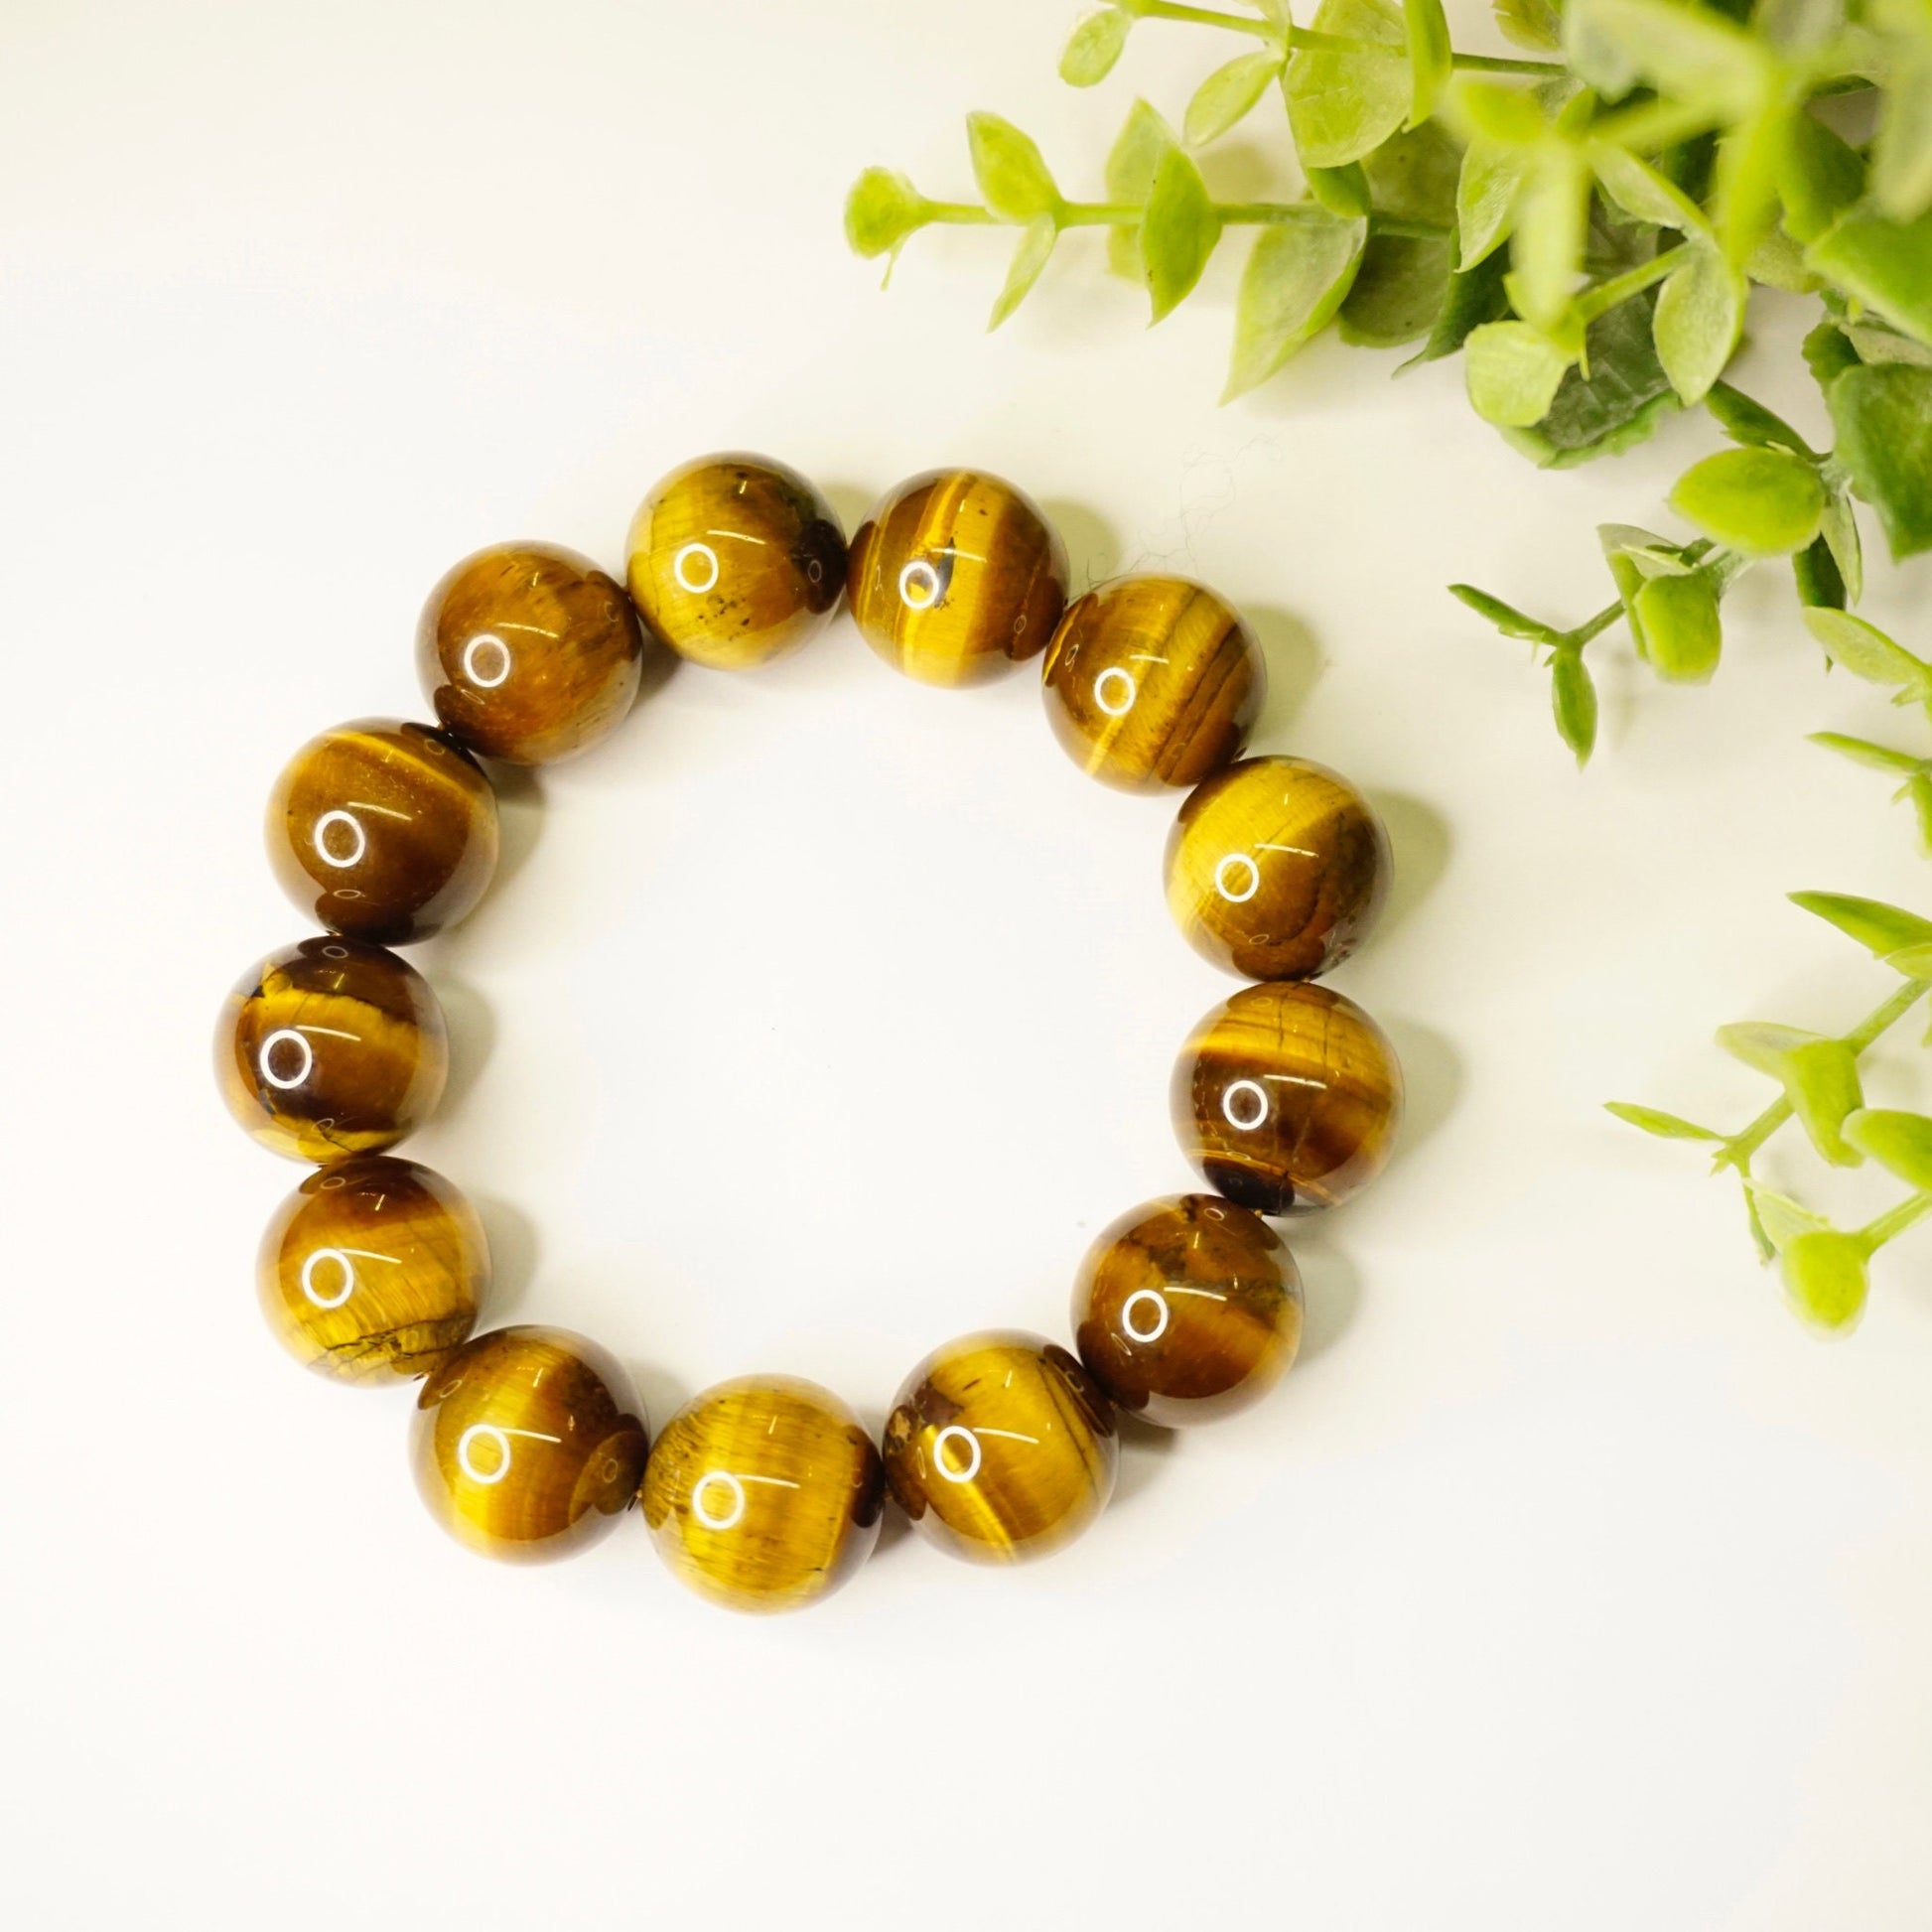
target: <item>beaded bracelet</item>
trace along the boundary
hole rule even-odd
[[[1058,536],[1024,492],[982,472],[929,472],[890,491],[847,547],[835,511],[804,478],[774,461],[734,453],[686,464],[649,492],[628,532],[627,590],[575,552],[529,542],[486,549],[458,564],[432,591],[418,629],[418,667],[439,726],[366,718],[316,737],[284,768],[267,807],[267,844],[278,881],[325,930],[268,956],[234,987],[216,1029],[217,1077],[235,1119],[272,1151],[317,1167],[271,1221],[260,1251],[258,1291],[273,1332],[305,1365],[349,1384],[422,1378],[410,1440],[416,1483],[437,1521],[468,1547],[504,1560],[547,1560],[589,1545],[635,1501],[666,1563],[699,1592],[740,1610],[795,1608],[829,1593],[877,1542],[888,1491],[929,1541],[962,1558],[1011,1562],[1061,1547],[1097,1516],[1116,1479],[1119,1410],[1173,1428],[1244,1409],[1282,1377],[1299,1347],[1304,1293],[1291,1252],[1268,1222],[1352,1195],[1385,1165],[1401,1108],[1402,1076],[1387,1037],[1352,1001],[1309,982],[1352,951],[1377,916],[1391,875],[1387,834],[1361,794],[1323,766],[1288,757],[1239,758],[1265,689],[1264,660],[1246,623],[1211,590],[1166,575],[1118,577],[1067,604],[1068,564]],[[1072,1293],[1073,1351],[1027,1331],[988,1331],[952,1341],[911,1370],[877,1447],[844,1402],[808,1381],[762,1375],[714,1386],[677,1411],[654,1442],[619,1363],[574,1332],[524,1324],[472,1335],[490,1269],[481,1221],[457,1187],[388,1152],[438,1105],[449,1061],[444,1017],[426,981],[390,948],[426,939],[473,908],[491,880],[499,837],[487,759],[541,765],[588,750],[631,708],[649,640],[706,666],[742,670],[798,645],[827,622],[842,596],[875,651],[913,677],[942,686],[982,681],[1042,650],[1046,711],[1059,744],[1095,778],[1130,791],[1188,788],[1166,847],[1168,902],[1187,939],[1211,962],[1253,981],[1203,1018],[1179,1053],[1170,1099],[1180,1146],[1212,1189],[1144,1202],[1107,1226],[1086,1255]]]

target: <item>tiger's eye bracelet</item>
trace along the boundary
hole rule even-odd
[[[415,1479],[432,1515],[467,1547],[510,1561],[551,1559],[596,1542],[634,1501],[670,1569],[701,1593],[739,1610],[797,1608],[836,1588],[871,1553],[889,1494],[930,1542],[972,1561],[1019,1561],[1061,1547],[1097,1516],[1115,1485],[1119,1411],[1180,1428],[1245,1409],[1283,1377],[1300,1344],[1304,1293],[1292,1255],[1270,1223],[1352,1195],[1386,1164],[1402,1107],[1402,1075],[1388,1039],[1359,1006],[1311,981],[1346,957],[1372,926],[1390,882],[1389,841],[1365,798],[1334,771],[1292,757],[1240,757],[1264,695],[1265,663],[1247,624],[1211,590],[1168,575],[1125,575],[1069,603],[1061,541],[1024,492],[982,472],[933,471],[888,492],[848,546],[833,508],[804,477],[766,458],[731,453],[688,463],[653,487],[630,526],[626,589],[580,555],[540,543],[495,546],[463,560],[432,591],[418,627],[417,664],[438,725],[365,718],[322,734],[296,753],[273,787],[265,830],[277,880],[324,930],[262,959],[229,994],[216,1029],[216,1071],[228,1108],[256,1141],[315,1170],[277,1212],[261,1246],[257,1287],[272,1331],[308,1367],[350,1384],[422,1379],[410,1437]],[[535,766],[585,752],[622,722],[652,643],[708,667],[746,669],[799,644],[826,624],[843,596],[869,644],[909,676],[944,686],[982,681],[1043,651],[1045,710],[1060,745],[1101,782],[1132,791],[1187,790],[1165,851],[1168,900],[1182,933],[1205,958],[1251,982],[1203,1018],[1178,1054],[1170,1101],[1180,1147],[1211,1189],[1143,1202],[1103,1230],[1072,1289],[1072,1350],[1024,1330],[974,1333],[938,1349],[909,1373],[877,1446],[842,1400],[810,1382],[766,1374],[718,1384],[682,1407],[654,1440],[618,1362],[574,1332],[529,1324],[473,1333],[490,1270],[479,1216],[450,1181],[388,1152],[435,1110],[448,1072],[447,1029],[431,987],[390,948],[426,939],[472,909],[497,860],[496,798],[483,759]]]

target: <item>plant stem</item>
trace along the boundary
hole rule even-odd
[[[1859,1233],[1859,1238],[1868,1253],[1883,1245],[1932,1212],[1932,1190],[1926,1190],[1902,1202],[1871,1222]]]
[[[1689,101],[1655,100],[1612,112],[1594,123],[1589,131],[1592,137],[1607,140],[1634,152],[1657,152],[1719,127],[1723,119],[1705,106]]]
[[[1451,66],[1455,70],[1527,75],[1565,74],[1569,69],[1561,63],[1509,57],[1488,57],[1455,53],[1451,57]]]
[[[1124,10],[1138,18],[1155,18],[1215,27],[1277,42],[1282,38],[1279,29],[1271,22],[1188,5],[1173,4],[1171,0],[1124,0]]]
[[[1322,49],[1339,52],[1379,54],[1402,59],[1402,49],[1397,45],[1292,26],[1285,32],[1273,22],[1166,0],[1117,0],[1124,10],[1137,18],[1152,18],[1219,28],[1272,42],[1287,49]],[[1455,69],[1538,76],[1568,71],[1561,63],[1504,57],[1451,54],[1451,65]]]
[[[1676,258],[1684,252],[1685,244],[1677,243],[1661,251],[1649,260],[1587,291],[1577,302],[1577,314],[1586,325],[1662,279],[1682,264]]]
[[[987,207],[970,204],[930,203],[928,218],[933,221],[962,224],[988,224],[998,219]]]

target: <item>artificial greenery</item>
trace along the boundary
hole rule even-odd
[[[1456,53],[1440,0],[1320,0],[1303,27],[1286,0],[1248,0],[1247,9],[1114,0],[1075,25],[1059,70],[1076,87],[1101,83],[1144,23],[1176,23],[1235,36],[1243,50],[1199,83],[1176,129],[1144,99],[1135,101],[1105,163],[1103,200],[1069,201],[1029,136],[991,113],[967,121],[977,202],[932,201],[891,169],[866,170],[846,203],[846,236],[859,254],[893,261],[911,234],[933,223],[1005,225],[1020,231],[989,325],[999,327],[1027,297],[1070,228],[1104,229],[1110,267],[1145,286],[1156,323],[1186,298],[1231,230],[1250,230],[1224,400],[1263,383],[1325,328],[1364,347],[1416,346],[1403,368],[1459,354],[1472,407],[1537,464],[1560,468],[1631,448],[1674,412],[1701,407],[1727,443],[1680,477],[1669,505],[1694,533],[1681,539],[1618,523],[1599,531],[1615,597],[1583,622],[1559,628],[1467,584],[1452,594],[1548,667],[1556,727],[1581,763],[1595,748],[1598,708],[1587,649],[1620,623],[1660,679],[1701,684],[1720,667],[1725,594],[1754,565],[1782,564],[1830,660],[1932,714],[1932,666],[1850,613],[1863,589],[1857,498],[1874,511],[1894,560],[1932,549],[1932,0],[1491,0],[1518,58]],[[1803,1311],[1830,1327],[1857,1317],[1872,1253],[1932,1210],[1932,1117],[1863,1107],[1860,1058],[1932,990],[1932,920],[1867,900],[1804,894],[1798,900],[1863,942],[1904,980],[1867,1023],[1837,1039],[1762,1025],[1725,1029],[1723,1044],[1781,1083],[1784,1096],[1734,1136],[1631,1105],[1612,1110],[1651,1133],[1715,1143],[1718,1166],[1741,1176],[1752,1230]],[[1823,452],[1725,378],[1756,289],[1820,305],[1803,355],[1823,392],[1834,440]],[[1845,1231],[1756,1179],[1754,1158],[1792,1119],[1832,1165],[1877,1161],[1913,1190],[1892,1211]],[[1196,158],[1270,100],[1306,187],[1290,201],[1219,201]],[[1828,733],[1818,743],[1898,778],[1932,850],[1932,758]]]

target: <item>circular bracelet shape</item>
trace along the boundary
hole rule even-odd
[[[346,1384],[418,1383],[409,1455],[427,1509],[465,1547],[511,1563],[552,1560],[597,1542],[634,1505],[671,1574],[711,1601],[750,1612],[801,1608],[839,1588],[872,1552],[890,1499],[933,1546],[969,1561],[1010,1564],[1061,1548],[1101,1514],[1115,1485],[1123,1414],[1163,1428],[1187,1428],[1247,1409],[1284,1377],[1300,1345],[1305,1292],[1292,1253],[1269,1219],[1320,1211],[1360,1190],[1386,1165],[1403,1109],[1402,1073],[1387,1036],[1353,1001],[1311,981],[1343,961],[1373,928],[1392,876],[1388,837],[1365,797],[1331,769],[1294,757],[1241,757],[1266,690],[1264,656],[1240,614],[1205,586],[1158,573],[1116,577],[1070,602],[1066,551],[1036,503],[1002,478],[957,468],[914,476],[880,498],[848,548],[834,509],[804,476],[766,457],[732,452],[681,465],[648,491],[631,524],[622,584],[574,551],[530,541],[495,545],[459,562],[431,592],[418,628],[418,670],[435,723],[365,717],[321,733],[295,752],[272,789],[265,826],[273,875],[320,931],[266,955],[231,990],[215,1030],[216,1082],[235,1120],[262,1145],[314,1169],[272,1218],[259,1252],[257,1291],[271,1333],[305,1367]],[[1072,1285],[1071,1347],[1026,1330],[983,1331],[944,1344],[908,1373],[876,1444],[837,1394],[782,1373],[750,1374],[699,1393],[652,1438],[623,1368],[598,1344],[562,1328],[516,1324],[476,1333],[491,1271],[482,1220],[450,1180],[389,1152],[437,1108],[449,1068],[447,1029],[433,990],[396,952],[459,921],[487,892],[499,853],[492,761],[535,766],[582,754],[618,728],[635,700],[649,649],[736,672],[799,646],[828,623],[843,597],[869,645],[905,674],[940,686],[977,683],[1037,655],[1052,735],[1083,770],[1124,791],[1185,793],[1167,842],[1166,893],[1176,926],[1205,959],[1249,982],[1200,1020],[1177,1054],[1170,1099],[1179,1148],[1211,1190],[1155,1198],[1123,1212],[1092,1243]]]

